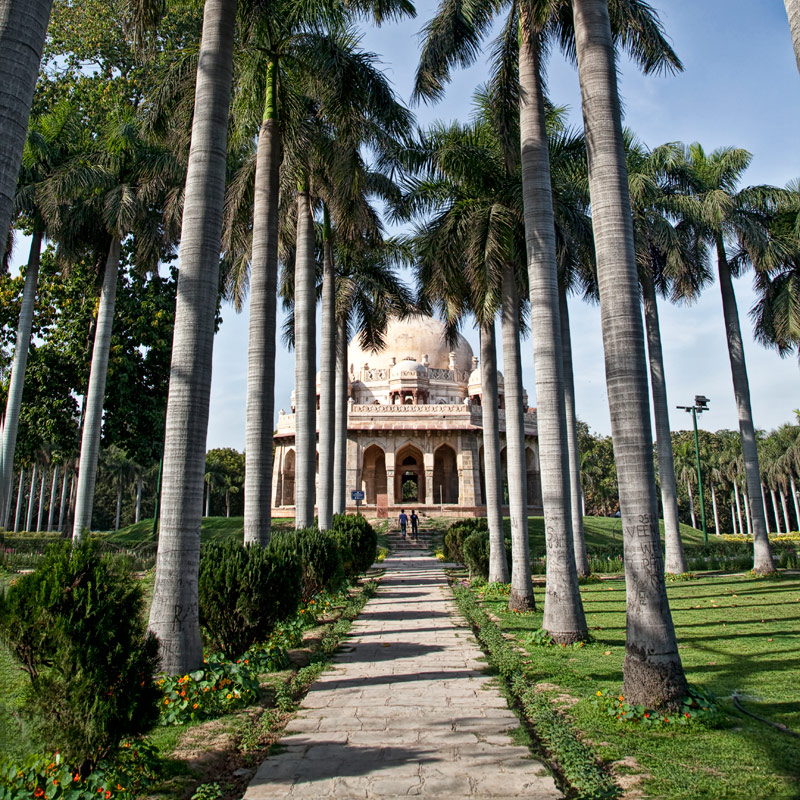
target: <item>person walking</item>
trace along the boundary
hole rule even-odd
[[[419,516],[417,515],[415,510],[412,510],[410,515],[411,529],[411,535],[412,539],[416,541],[418,540],[419,520]]]
[[[398,520],[400,525],[401,533],[402,538],[405,539],[407,529],[408,517],[402,508]]]

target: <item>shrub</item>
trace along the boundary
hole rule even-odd
[[[289,557],[280,549],[251,546],[244,547],[234,540],[229,539],[219,542],[212,542],[204,546],[201,553],[198,588],[200,622],[207,645],[231,658],[239,656],[255,643],[265,641],[277,623],[295,613],[300,602],[301,588],[301,572],[297,560]]]
[[[30,678],[22,711],[30,719],[39,739],[49,747],[56,750],[85,777],[98,761],[117,750],[121,739],[139,736],[152,728],[157,721],[159,692],[152,678],[158,667],[158,642],[145,628],[141,587],[117,559],[100,557],[93,542],[88,539],[74,549],[69,541],[51,546],[35,571],[16,580],[0,600],[0,635]]]
[[[490,552],[490,540],[488,530],[480,530],[466,537],[462,545],[463,557],[463,563],[468,567],[471,576],[478,576],[487,581],[489,576]],[[511,543],[509,539],[504,539],[507,563],[511,566]]]
[[[445,558],[450,561],[458,563],[464,563],[463,544],[466,538],[477,531],[488,531],[488,524],[485,518],[480,517],[478,518],[468,518],[456,521],[448,527],[444,537],[443,545]]]
[[[273,534],[269,550],[281,553],[283,558],[299,563],[302,575],[302,585],[301,598],[306,603],[317,594],[324,590],[335,591],[343,585],[345,578],[341,553],[333,534],[329,532],[321,532],[315,528],[307,528]]]
[[[377,554],[377,535],[374,529],[363,516],[341,514],[334,516],[332,530],[342,551],[343,559],[349,550],[348,562],[344,566],[345,574],[349,579],[365,573],[375,561]]]

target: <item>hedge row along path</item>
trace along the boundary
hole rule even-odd
[[[263,762],[246,792],[244,800],[290,797],[383,798],[412,796],[434,798],[524,798],[546,800],[563,797],[541,762],[531,758],[527,747],[514,745],[509,732],[520,725],[491,678],[485,674],[480,650],[456,609],[440,563],[423,553],[403,552],[387,557],[379,594],[368,602],[331,668],[312,686],[275,753]]]

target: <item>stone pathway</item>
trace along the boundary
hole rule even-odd
[[[368,602],[335,660],[335,665],[313,685],[280,743],[280,751],[265,760],[248,788],[244,800],[290,797],[387,798],[414,796],[433,798],[527,798],[537,800],[563,797],[541,763],[531,758],[526,747],[514,745],[508,732],[520,725],[484,668],[481,652],[457,611],[438,560],[421,553],[406,552],[388,558],[378,594]]]

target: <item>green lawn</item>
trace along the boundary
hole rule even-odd
[[[568,712],[605,762],[634,758],[624,770],[646,773],[642,784],[647,797],[675,800],[716,799],[793,798],[800,796],[800,751],[797,740],[736,712],[730,698],[734,690],[742,695],[742,704],[750,711],[800,732],[800,577],[792,576],[776,580],[754,579],[745,575],[714,576],[667,585],[679,642],[679,650],[690,682],[714,693],[729,719],[722,728],[682,727],[655,729],[619,723],[600,712],[590,700],[598,690],[621,691],[625,633],[625,585],[620,579],[580,587],[589,626],[595,642],[580,649],[527,645],[537,682],[557,685],[552,694],[567,694],[580,700]],[[541,625],[541,614],[509,615],[502,601],[487,602],[504,627],[526,645],[526,638]],[[537,592],[540,608],[544,598]]]

